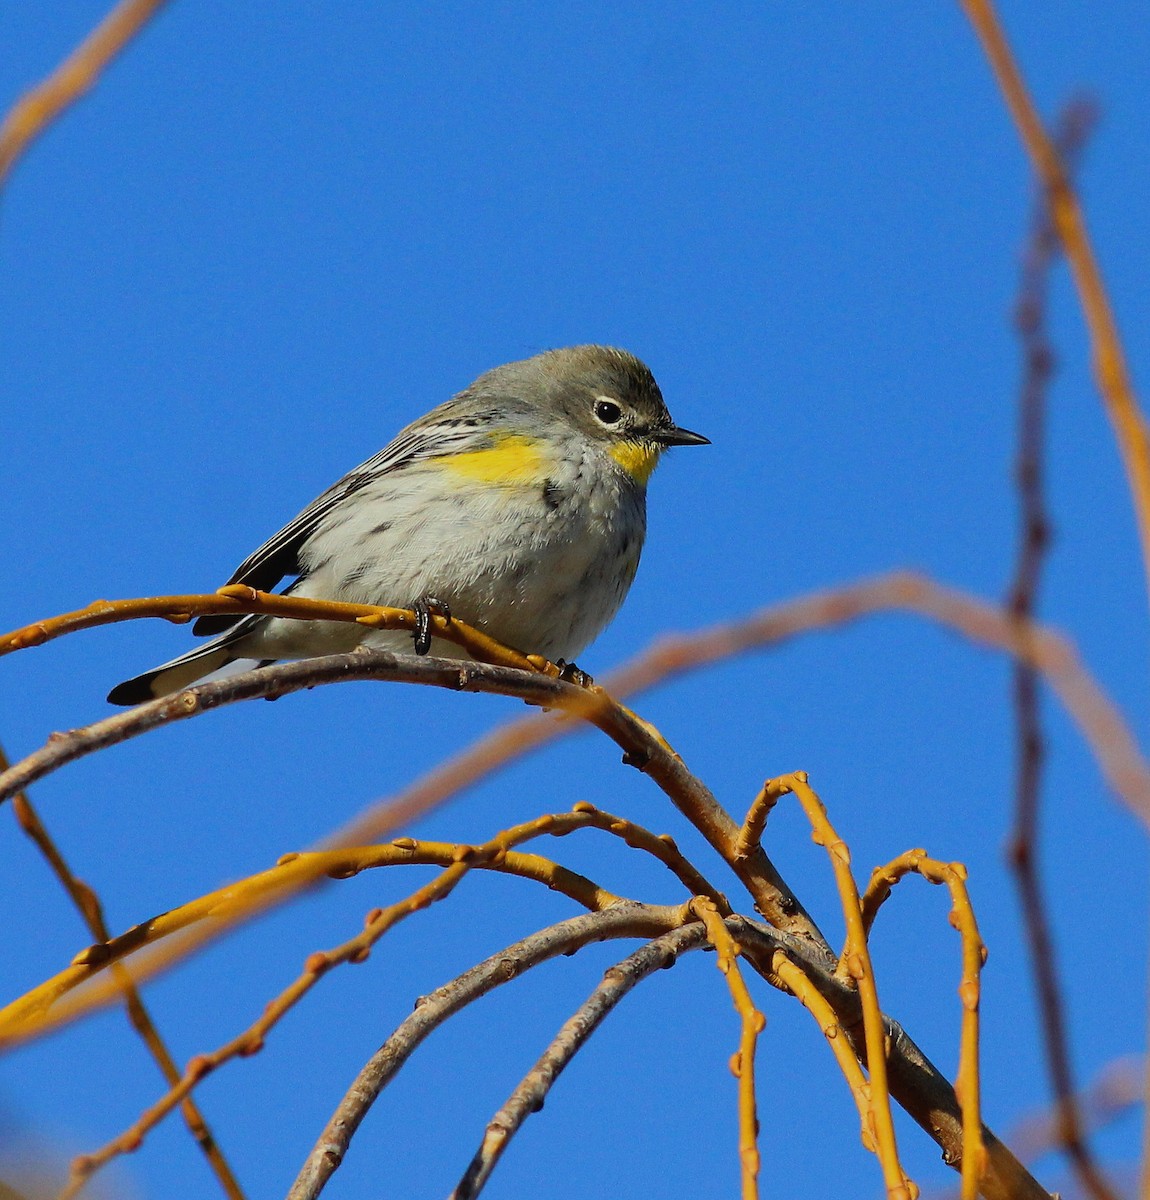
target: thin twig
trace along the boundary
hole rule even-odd
[[[962,1109],[963,1133],[961,1200],[976,1200],[980,1181],[988,1162],[982,1134],[979,1042],[980,1038],[979,1013],[981,993],[981,970],[986,960],[986,948],[981,938],[966,884],[967,872],[964,864],[944,862],[931,858],[922,849],[913,849],[875,870],[859,904],[863,925],[868,936],[881,906],[889,897],[894,886],[909,873],[916,873],[932,884],[946,886],[951,896],[950,922],[962,939],[962,976],[958,990],[963,1009],[958,1070],[954,1087]]]
[[[355,1133],[375,1100],[425,1038],[454,1014],[489,991],[516,978],[538,964],[560,955],[568,955],[590,942],[625,937],[655,938],[683,924],[684,909],[653,908],[643,905],[618,905],[603,911],[575,917],[538,932],[496,954],[420,1000],[414,1011],[362,1068],[328,1122],[289,1192],[288,1200],[314,1200],[344,1158]]]
[[[1072,643],[1051,629],[1036,625],[1027,639],[1005,613],[972,594],[946,587],[915,572],[897,571],[764,608],[748,616],[689,634],[665,636],[603,681],[604,690],[624,700],[683,675],[814,632],[833,629],[865,617],[893,611],[921,617],[1031,664],[1048,682],[1078,728],[1108,785],[1139,820],[1150,826],[1150,770],[1119,708],[1082,664]],[[553,714],[545,717],[531,716],[510,723],[481,738],[397,794],[375,804],[323,840],[329,847],[377,842],[507,764],[581,728],[575,719]]]
[[[44,81],[21,96],[8,113],[0,127],[0,184],[33,140],[38,136],[67,108],[93,87],[104,70],[163,4],[165,0],[122,0],[73,53]]]
[[[263,614],[285,619],[309,621],[319,620],[358,624],[370,630],[414,632],[418,618],[413,611],[382,606],[313,599],[260,591],[245,585],[232,584],[210,593],[114,600],[97,600],[81,609],[29,624],[0,637],[0,656],[35,647],[67,634],[130,620],[157,618],[185,625],[194,616],[225,614]],[[523,654],[496,641],[482,631],[454,618],[435,613],[429,615],[429,627],[436,637],[455,643],[478,660],[559,677],[560,669],[537,656]]]
[[[353,652],[275,665],[196,685],[78,729],[53,735],[46,745],[0,776],[0,800],[68,763],[109,746],[230,703],[265,696],[280,696],[331,683],[364,680],[416,683],[454,690],[515,696],[535,706],[565,709],[600,729],[624,750],[624,761],[650,777],[723,857],[728,859],[738,831],[734,821],[655,730],[598,687],[583,688],[538,672],[453,659],[423,658],[361,648]],[[752,895],[760,911],[779,927],[826,947],[825,939],[761,848],[733,867]]]
[[[868,1082],[834,1008],[806,972],[782,951],[777,951],[772,959],[772,969],[779,979],[811,1013],[828,1043],[850,1089],[859,1114],[863,1146],[874,1152],[876,1148],[871,1119],[871,1107]]]
[[[451,846],[450,863],[438,876],[398,903],[368,912],[362,931],[335,948],[308,955],[301,974],[265,1007],[260,1017],[245,1030],[211,1053],[197,1055],[189,1062],[180,1079],[123,1132],[96,1151],[73,1158],[68,1182],[58,1200],[71,1200],[94,1173],[116,1157],[137,1150],[146,1136],[210,1074],[227,1062],[260,1052],[271,1029],[335,966],[365,962],[375,944],[400,921],[446,897],[472,868],[489,864],[500,870],[514,870],[514,857],[507,847],[547,830],[535,828],[541,822],[531,822],[506,832],[480,847]],[[630,904],[576,874],[549,863],[541,872],[535,864],[526,873],[545,882],[552,876],[551,886],[561,886],[554,878],[560,874],[581,884],[573,890],[579,901],[595,912]],[[666,911],[681,915],[681,906]],[[521,855],[524,860],[538,856]]]
[[[1036,174],[1045,191],[1050,214],[1070,266],[1090,336],[1095,377],[1123,459],[1140,535],[1144,568],[1150,589],[1150,443],[1146,423],[1133,387],[1113,312],[1093,251],[1081,209],[1066,168],[1043,125],[1000,25],[992,0],[963,0],[963,7],[982,44]]]
[[[75,875],[24,791],[13,797],[14,812],[19,826],[38,848],[79,913],[94,938],[105,943],[110,936],[99,897],[92,887]],[[129,1021],[153,1058],[166,1082],[171,1086],[180,1078],[180,1071],[146,1006],[130,974],[118,965],[113,968],[116,987],[123,998]],[[244,1200],[244,1193],[212,1131],[194,1099],[189,1096],[181,1106],[181,1112],[190,1133],[229,1200]],[[0,772],[10,765],[4,750],[0,745]]]
[[[945,1163],[958,1169],[963,1157],[964,1116],[954,1088],[895,1020],[882,1017],[887,1050],[888,1080],[891,1094],[907,1112],[941,1146]],[[766,927],[743,918],[740,926],[731,925],[747,959],[769,983],[790,987],[775,969],[780,948],[830,1004],[839,1028],[844,1031],[859,1058],[865,1057],[865,1044],[860,1044],[857,1031],[862,1024],[862,1001],[856,989],[836,974],[828,974],[821,962],[812,959],[803,943],[781,937],[772,930],[770,939],[758,941]],[[984,1124],[980,1132],[988,1163],[979,1187],[985,1200],[1055,1200],[1025,1169],[1015,1154]],[[862,1098],[867,1111],[860,1111],[865,1145],[874,1150],[873,1136],[868,1140],[866,1134],[873,1124],[869,1115],[869,1084]]]
[[[564,1024],[554,1039],[487,1126],[480,1147],[451,1195],[451,1200],[472,1200],[479,1195],[510,1141],[532,1113],[539,1111],[559,1075],[590,1036],[628,993],[640,982],[655,972],[672,966],[679,956],[706,943],[708,939],[701,924],[694,922],[654,939],[609,969],[589,997]],[[303,1192],[302,1197],[314,1197],[317,1192]],[[293,1190],[290,1200],[295,1200],[296,1194]]]
[[[1039,682],[1036,672],[1024,662],[1014,665],[1013,696],[1017,732],[1015,824],[1008,843],[1008,857],[1016,879],[1037,995],[1051,1088],[1062,1115],[1063,1146],[1081,1185],[1094,1200],[1118,1200],[1089,1147],[1075,1100],[1076,1090],[1056,958],[1039,871],[1038,815],[1044,746],[1039,707]],[[1015,321],[1023,351],[1024,368],[1020,394],[1016,480],[1021,518],[1016,570],[1008,601],[1009,611],[1024,626],[1033,619],[1050,531],[1043,490],[1046,404],[1046,390],[1053,370],[1054,356],[1046,334],[1045,321],[1049,273],[1058,256],[1060,245],[1044,192],[1035,205],[1032,227],[1024,255]],[[1070,178],[1098,114],[1092,101],[1078,100],[1064,109],[1055,137],[1055,146]]]
[[[704,922],[708,940],[716,950],[717,966],[726,979],[736,1011],[740,1017],[741,1031],[739,1048],[731,1060],[731,1070],[738,1082],[739,1152],[743,1200],[758,1200],[758,1178],[761,1162],[758,1146],[758,1123],[755,1088],[755,1054],[758,1036],[765,1026],[765,1017],[754,1005],[738,965],[739,946],[713,902],[705,897],[698,897],[691,904],[692,909]]]
[[[835,972],[840,978],[853,980],[860,995],[866,1062],[869,1073],[870,1113],[866,1124],[873,1137],[873,1147],[882,1167],[888,1197],[892,1200],[914,1200],[918,1190],[906,1174],[899,1159],[891,1109],[887,1067],[887,1050],[883,1015],[879,1004],[876,981],[863,924],[859,893],[851,870],[849,849],[830,822],[823,802],[810,786],[805,772],[795,772],[771,782],[764,791],[795,795],[812,827],[813,840],[824,848],[830,861],[841,903],[846,929],[846,943]]]

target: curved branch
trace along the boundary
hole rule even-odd
[[[554,1039],[487,1126],[480,1147],[451,1195],[451,1200],[472,1200],[479,1195],[510,1141],[532,1113],[539,1111],[557,1078],[590,1036],[630,991],[640,982],[659,970],[673,966],[678,957],[707,943],[707,937],[702,925],[695,921],[654,939],[609,969],[589,997],[564,1024]],[[316,1190],[301,1192],[299,1200],[319,1195]],[[298,1200],[294,1189],[288,1200]]]
[[[356,680],[380,680],[421,684],[462,691],[510,695],[537,706],[562,709],[596,726],[624,750],[624,761],[650,777],[727,861],[731,861],[739,827],[654,729],[597,687],[584,688],[537,672],[453,659],[423,658],[361,648],[348,653],[279,664],[196,685],[78,729],[55,735],[41,748],[0,776],[0,801],[64,765],[96,751],[230,703],[261,697],[277,697],[321,685]],[[733,867],[770,923],[820,945],[829,959],[832,951],[815,924],[760,847]]]
[[[684,908],[659,908],[630,904],[572,918],[531,935],[489,958],[422,999],[413,1013],[406,1019],[361,1070],[336,1109],[301,1170],[288,1195],[288,1200],[313,1200],[343,1160],[351,1140],[373,1102],[426,1037],[458,1011],[481,996],[547,960],[572,953],[592,941],[635,936],[654,938],[683,925]],[[699,939],[703,937],[702,925],[697,923]]]

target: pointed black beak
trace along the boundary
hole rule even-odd
[[[682,446],[705,445],[711,444],[710,439],[700,434],[675,426],[657,429],[651,434],[653,440],[665,446]]]

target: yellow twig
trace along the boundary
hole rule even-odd
[[[78,954],[69,967],[0,1009],[0,1045],[8,1046],[42,1032],[117,997],[118,985],[86,987],[71,1005],[60,1004],[63,998],[117,963],[194,925],[205,924],[208,936],[223,924],[235,924],[260,912],[283,893],[294,893],[321,878],[348,878],[368,869],[405,864],[441,865],[450,869],[440,876],[438,886],[445,895],[468,868],[490,869],[535,880],[594,911],[620,899],[583,877],[540,856],[509,850],[509,846],[559,829],[591,823],[577,813],[546,816],[509,830],[479,848],[401,838],[387,845],[283,856],[277,866],[177,907],[102,943],[97,943]],[[133,966],[135,978],[147,977],[168,964],[162,955]],[[370,929],[359,937],[371,940]],[[187,950],[181,942],[180,958]]]
[[[735,1008],[741,1019],[741,1033],[739,1050],[731,1059],[731,1070],[738,1081],[739,1095],[739,1146],[743,1200],[757,1200],[760,1163],[755,1087],[754,1062],[757,1040],[765,1025],[765,1017],[755,1007],[737,962],[739,949],[714,902],[707,897],[699,896],[691,903],[692,911],[704,922],[708,939],[717,952],[717,965],[726,979]]]
[[[1131,381],[1119,333],[1074,189],[1058,152],[1043,125],[1012,54],[991,0],[963,0],[963,6],[981,41],[1033,167],[1044,188],[1051,218],[1069,262],[1089,332],[1095,375],[1124,463],[1140,533],[1144,567],[1150,588],[1150,437]]]
[[[751,805],[736,838],[734,848],[734,858],[740,861],[761,845],[761,840],[769,815],[785,791],[780,789],[780,780],[767,780]]]
[[[100,74],[163,4],[165,0],[122,0],[84,41],[46,80],[23,95],[10,110],[0,128],[0,183],[31,143],[61,112],[74,103],[95,84]]]
[[[98,600],[80,610],[39,621],[0,636],[0,656],[37,645],[72,632],[140,618],[162,618],[178,624],[187,623],[194,615],[259,613],[289,619],[352,622],[374,629],[414,631],[417,617],[410,610],[309,599],[262,592],[244,585],[228,585],[213,593],[155,597],[110,601]],[[432,613],[429,626],[436,636],[460,645],[477,660],[558,677],[560,669],[538,657],[517,652],[462,621]]]
[[[768,782],[764,789],[779,794],[794,793],[813,828],[812,839],[827,850],[840,897],[846,928],[846,944],[836,972],[840,977],[853,979],[857,985],[861,1003],[867,1064],[870,1075],[870,1120],[889,1200],[913,1200],[918,1190],[906,1175],[899,1160],[891,1110],[887,1070],[885,1029],[863,923],[859,895],[850,867],[849,849],[830,823],[823,803],[809,785],[805,772],[796,772]]]
[[[775,976],[793,992],[796,997],[811,1013],[822,1031],[849,1086],[859,1114],[862,1143],[867,1150],[877,1154],[877,1143],[874,1131],[869,1085],[862,1068],[832,1007],[803,970],[779,950],[773,957],[771,969]]]
[[[353,854],[334,852],[286,857],[281,863],[284,870],[310,860],[323,860],[325,873],[341,878],[353,876],[363,869],[402,862],[442,864],[445,869],[434,879],[404,899],[388,907],[372,909],[366,916],[363,931],[335,948],[309,954],[301,974],[265,1007],[261,1016],[243,1032],[213,1052],[194,1056],[177,1082],[130,1127],[95,1152],[73,1159],[69,1180],[58,1200],[71,1200],[95,1172],[116,1156],[136,1150],[145,1136],[192,1092],[197,1085],[226,1061],[259,1053],[269,1032],[334,966],[366,962],[373,946],[398,922],[448,895],[470,869],[485,867],[526,876],[571,896],[592,912],[623,902],[621,898],[539,856],[515,853],[508,847],[555,830],[566,818],[578,822],[579,814],[563,814],[558,817],[548,815],[503,832],[481,847],[399,839],[390,846],[368,848]]]
[[[881,906],[891,894],[893,886],[908,874],[917,873],[931,884],[947,886],[952,903],[949,921],[962,938],[962,976],[958,990],[962,1006],[959,1067],[954,1089],[962,1111],[963,1142],[961,1200],[976,1200],[980,1182],[987,1163],[987,1154],[982,1135],[979,1038],[980,973],[986,959],[986,948],[981,938],[966,884],[967,872],[964,864],[943,862],[929,857],[923,849],[911,849],[875,871],[860,903],[863,923],[868,935]]]
[[[293,894],[323,878],[346,878],[370,869],[407,864],[450,866],[462,851],[458,845],[400,838],[386,845],[284,855],[276,866],[170,910],[111,939],[105,933],[99,942],[78,954],[69,967],[0,1010],[0,1045],[25,1039],[111,1000],[122,990],[118,980],[100,989],[88,981],[130,956],[167,941],[196,925],[204,925],[203,939],[260,912],[286,894]],[[570,813],[548,814],[509,829],[475,852],[469,864],[472,868],[491,869],[537,881],[594,911],[619,898],[544,857],[513,851],[511,847],[540,836],[564,836],[579,829],[600,828],[659,859],[679,878],[691,895],[704,894],[712,898],[725,915],[731,911],[724,897],[679,852],[672,839],[581,802]],[[189,945],[181,939],[171,955],[161,949],[133,965],[135,979],[147,978],[188,953]],[[58,1007],[63,997],[88,984],[73,1006]]]

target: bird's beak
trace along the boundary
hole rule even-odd
[[[653,440],[665,446],[682,446],[705,445],[711,444],[710,439],[700,434],[675,426],[657,429],[651,434]]]

